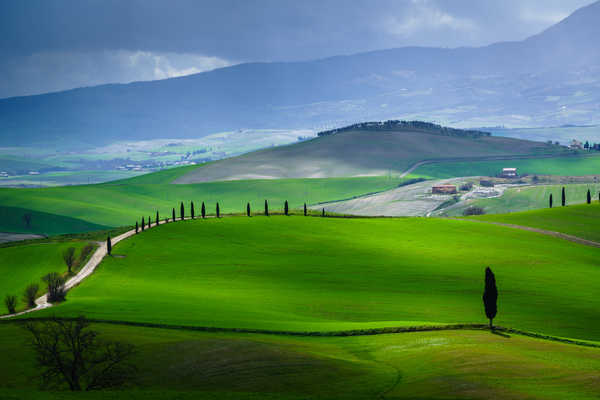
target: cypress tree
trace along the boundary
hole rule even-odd
[[[111,255],[112,251],[112,245],[110,236],[111,235],[107,236],[107,251],[108,255]]]
[[[591,204],[591,193],[589,189],[588,188],[587,195],[587,204]]]
[[[288,201],[286,200],[284,204],[284,214],[287,216],[289,214],[289,210]]]
[[[144,231],[145,227],[145,221],[144,217],[142,217],[141,226],[141,230]]]
[[[553,206],[553,196],[554,195],[550,194],[549,201],[549,208],[552,208]]]
[[[181,202],[180,207],[180,218],[183,222],[185,214],[183,202]]]
[[[191,218],[194,219],[195,219],[195,215],[194,204],[192,200],[191,205],[191,210],[190,208]]]
[[[216,217],[219,218],[220,218],[220,209],[218,201],[216,204]]]
[[[562,196],[561,201],[563,208],[566,204],[566,196],[565,187],[562,187]]]
[[[175,208],[172,208],[172,222],[176,222],[176,219]]]
[[[307,216],[307,207],[305,202],[304,205],[304,216]]]
[[[269,201],[265,200],[264,207],[264,212],[265,216],[269,216],[268,202]]]
[[[325,210],[323,207],[322,212],[322,217],[325,217]]]
[[[202,202],[201,211],[201,215],[203,219],[206,217],[206,211],[204,202]]]
[[[487,266],[485,273],[485,285],[483,297],[483,301],[486,315],[489,320],[490,329],[493,329],[493,320],[497,313],[497,302],[498,294],[495,277],[491,269]]]
[[[156,225],[159,225],[159,213],[160,212],[156,211]]]
[[[247,203],[246,212],[248,217],[252,216],[251,215],[251,212],[250,203]]]
[[[152,227],[151,226],[151,218],[149,215],[148,220],[148,228]]]
[[[136,222],[135,229],[135,233],[137,234],[139,229],[139,225],[137,221]]]

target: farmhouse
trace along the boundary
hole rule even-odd
[[[432,187],[432,194],[456,194],[457,192],[457,187],[454,185],[437,185]]]
[[[517,173],[517,168],[503,168],[501,175],[501,177],[506,178],[515,178],[518,176]]]

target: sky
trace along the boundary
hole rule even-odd
[[[460,47],[465,46],[482,46],[501,41],[521,40],[538,33],[561,20],[580,7],[591,4],[592,0],[238,0],[0,0],[0,98],[35,94],[101,84],[161,79],[191,74],[244,62],[309,60],[337,55],[408,46]]]

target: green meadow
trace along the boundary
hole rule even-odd
[[[587,204],[573,205],[565,207],[557,206],[551,209],[544,209],[506,214],[475,216],[471,218],[483,221],[505,223],[526,226],[564,233],[590,240],[600,242],[600,233],[597,222],[600,218],[600,203],[595,201],[591,204]]]
[[[37,283],[40,287],[40,294],[43,293],[44,283],[41,278],[51,272],[57,272],[62,273],[67,272],[67,268],[62,257],[63,251],[70,247],[76,248],[76,258],[80,255],[81,248],[87,243],[84,242],[44,242],[44,243],[21,245],[0,248],[0,298],[2,302],[6,295],[15,295],[18,299],[17,310],[25,309],[26,304],[23,299],[23,292],[27,285],[31,283]],[[6,313],[3,303],[0,315]]]
[[[245,213],[246,203],[250,202],[254,211],[262,213],[265,198],[269,201],[272,210],[283,210],[284,201],[288,200],[291,208],[301,208],[304,202],[308,204],[344,199],[368,193],[387,190],[399,186],[405,179],[382,177],[263,180],[235,181],[179,185],[169,183],[179,174],[185,173],[191,167],[184,167],[107,184],[28,189],[0,189],[0,210],[5,207],[15,207],[25,209],[7,219],[0,218],[0,231],[15,232],[39,232],[49,234],[73,232],[126,225],[131,226],[143,216],[154,218],[157,210],[162,218],[170,217],[173,206],[179,214],[179,205],[182,200],[189,214],[190,201],[194,201],[196,213],[200,212],[201,201],[206,203],[208,213],[214,214],[217,201],[223,213]],[[50,226],[46,225],[38,230],[27,230],[22,216],[30,212],[51,214],[55,216]],[[86,225],[82,229],[75,224]],[[43,222],[36,218],[35,224]]]
[[[75,316],[82,314],[98,319],[195,326],[297,331],[335,331],[353,329],[453,323],[485,323],[481,300],[484,267],[489,266],[496,272],[500,293],[498,325],[572,338],[600,340],[600,325],[595,317],[599,305],[596,296],[600,273],[597,264],[597,249],[533,233],[462,220],[422,219],[357,219],[277,216],[273,217],[235,217],[171,223],[145,232],[116,245],[113,257],[107,257],[93,275],[70,292],[65,304],[34,314],[38,316]]]
[[[39,391],[32,388],[32,378],[36,376],[33,352],[26,345],[27,337],[15,323],[0,324],[0,382],[0,398],[14,400],[109,399],[282,399],[286,400],[315,399],[451,399],[458,398],[481,399],[495,398],[530,399],[597,398],[600,383],[592,378],[600,367],[600,349],[583,347],[531,339],[516,335],[502,336],[480,331],[449,331],[335,338],[295,337],[271,335],[196,332],[99,324],[92,325],[103,337],[136,344],[138,350],[135,361],[139,368],[137,378],[126,390],[76,393]]]
[[[443,162],[428,164],[419,167],[412,173],[436,179],[443,179],[455,177],[470,176],[495,176],[501,172],[503,168],[510,167],[514,167],[518,169],[519,174],[540,175],[575,176],[594,175],[600,174],[600,156],[596,155],[589,156],[576,156],[545,158],[522,159],[518,160],[488,161]]]
[[[585,203],[587,199],[587,192],[589,189],[593,200],[597,200],[600,192],[600,184],[568,184],[566,185],[543,185],[519,187],[507,189],[500,197],[473,200],[465,204],[461,207],[448,210],[448,215],[462,215],[462,211],[466,208],[472,206],[479,206],[484,208],[487,214],[505,214],[530,210],[544,209],[549,207],[549,198],[552,193],[553,197],[553,203],[554,207],[561,207],[561,196],[562,188],[565,187],[566,197],[566,204],[570,206]]]

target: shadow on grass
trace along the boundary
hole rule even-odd
[[[510,338],[511,336],[507,334],[497,330],[493,329],[491,331],[492,334],[500,336],[506,338]]]

